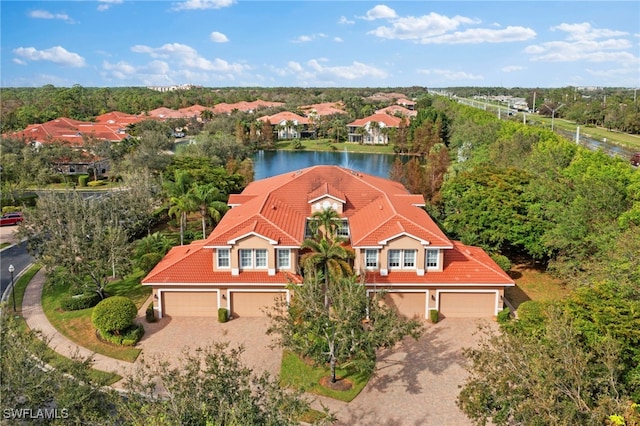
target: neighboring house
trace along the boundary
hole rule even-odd
[[[396,100],[396,104],[404,107],[410,110],[415,110],[417,102],[404,98]]]
[[[82,174],[89,172],[100,175],[109,171],[109,161],[92,154],[95,142],[106,141],[117,143],[129,137],[127,133],[123,122],[116,122],[114,112],[111,116],[105,115],[99,117],[101,121],[93,122],[87,122],[65,118],[61,118],[40,124],[29,125],[25,130],[5,136],[21,139],[26,143],[31,144],[36,147],[57,142],[65,144],[77,151],[81,152],[84,158],[80,161],[72,161],[68,159],[58,159],[52,166],[56,172],[69,175]]]
[[[257,118],[260,121],[269,122],[273,127],[278,139],[298,139],[304,137],[313,137],[315,133],[314,129],[310,128],[311,121],[310,119],[288,111],[283,111],[270,116],[265,116]]]
[[[178,111],[182,114],[184,118],[190,119],[194,118],[199,121],[201,121],[201,116],[202,112],[208,110],[213,112],[213,109],[198,104],[180,109]]]
[[[358,119],[351,123],[347,124],[348,132],[348,141],[363,144],[381,144],[385,145],[389,143],[389,129],[398,128],[402,122],[401,118],[384,113],[377,113],[364,118]]]
[[[147,112],[146,115],[151,118],[160,120],[175,119],[185,118],[185,114],[179,111],[164,107],[161,107]]]
[[[62,117],[45,123],[29,125],[24,131],[16,132],[6,136],[24,140],[27,143],[40,144],[44,145],[55,141],[61,142],[74,148],[87,148],[87,141],[90,139],[105,140],[113,142],[119,142],[129,137],[125,129],[116,123],[85,122]]]
[[[105,124],[111,126],[117,126],[121,130],[126,129],[129,125],[137,123],[145,120],[149,118],[139,115],[135,115],[124,113],[117,111],[112,111],[95,117],[95,122]]]
[[[417,111],[409,109],[399,105],[392,105],[385,108],[375,111],[376,114],[388,114],[394,116],[412,118],[417,116]]]
[[[308,223],[314,212],[329,208],[336,210],[342,221],[339,230],[355,253],[353,268],[364,279],[368,292],[387,291],[386,301],[403,315],[409,317],[428,318],[430,310],[438,310],[443,317],[494,317],[502,310],[504,289],[515,284],[482,249],[448,239],[423,208],[424,196],[411,194],[400,183],[336,166],[316,166],[253,182],[240,194],[230,196],[228,204],[232,207],[208,237],[189,245],[174,247],[144,279],[141,284],[152,287],[154,306],[158,316],[216,316],[218,308],[227,308],[233,317],[264,316],[263,308],[274,304],[276,298],[283,297],[288,301],[293,296],[287,287],[288,283],[302,283],[300,272],[301,245],[309,235]]]
[[[331,102],[308,105],[298,107],[298,109],[304,113],[308,117],[316,117],[347,114],[347,113],[344,109],[343,103],[339,101],[340,102]]]
[[[244,112],[253,113],[257,110],[266,108],[279,107],[285,104],[281,102],[274,102],[259,100],[249,102],[245,101],[241,101],[233,104],[223,103],[216,104],[211,110],[216,114],[230,114],[234,111],[240,111]]]

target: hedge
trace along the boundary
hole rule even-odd
[[[65,311],[73,311],[85,309],[92,307],[99,303],[101,301],[101,297],[96,293],[89,293],[72,296],[66,298],[61,301],[61,308]]]
[[[119,334],[115,334],[99,330],[98,331],[101,338],[106,341],[114,344],[126,346],[134,346],[141,339],[144,334],[144,327],[139,324],[135,324],[124,330]]]
[[[96,305],[92,313],[92,322],[97,329],[104,333],[115,334],[121,334],[121,332],[128,329],[133,323],[133,321],[137,314],[137,308],[132,300],[123,296],[113,296],[103,300]]]

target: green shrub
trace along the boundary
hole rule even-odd
[[[118,335],[123,331],[128,329],[133,323],[133,321],[137,314],[137,309],[133,301],[126,297],[122,296],[113,296],[103,300],[96,305],[92,313],[92,324],[102,333],[110,333]]]
[[[437,310],[430,310],[429,313],[429,317],[431,322],[433,323],[437,323],[439,320],[439,311]]]
[[[22,208],[21,207],[13,206],[5,206],[3,207],[2,208],[2,214],[9,213],[18,212],[22,210]]]
[[[94,180],[96,181],[91,181],[86,184],[90,187],[102,186],[106,184],[107,183],[103,180]]]
[[[218,320],[220,323],[224,323],[228,321],[228,310],[225,308],[219,308],[218,311]]]
[[[78,182],[80,187],[86,187],[89,177],[88,175],[79,175],[78,178]]]
[[[503,310],[498,313],[497,318],[498,323],[502,324],[510,320],[511,316],[510,313],[511,313],[509,308],[504,308]]]
[[[99,331],[100,337],[107,342],[112,343],[117,345],[130,346],[134,346],[141,339],[144,334],[144,330],[143,326],[138,324],[134,324],[125,330],[123,330],[121,334],[116,334],[103,331]]]
[[[491,257],[496,263],[504,272],[508,272],[511,270],[512,266],[511,262],[506,256],[499,254],[492,254]]]
[[[146,273],[150,272],[162,259],[163,255],[159,253],[146,253],[139,258],[136,263],[138,267]]]
[[[99,303],[101,300],[100,296],[96,293],[89,293],[85,294],[81,294],[72,296],[66,298],[61,301],[61,308],[65,311],[73,311],[85,309],[92,307]]]
[[[145,313],[145,315],[146,321],[151,323],[156,321],[155,314],[154,306],[153,303],[150,303],[147,307]]]

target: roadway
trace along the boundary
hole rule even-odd
[[[26,250],[26,242],[18,242],[13,234],[18,227],[11,226],[0,227],[0,242],[6,242],[15,244],[0,251],[0,295],[3,295],[5,291],[9,286],[11,282],[11,275],[8,269],[9,265],[13,265],[15,269],[13,275],[15,281],[23,270],[35,260]],[[7,302],[11,303],[10,294]]]

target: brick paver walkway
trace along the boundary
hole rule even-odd
[[[472,424],[454,403],[466,375],[461,348],[474,346],[480,337],[474,332],[483,321],[461,318],[445,320],[437,324],[426,324],[426,334],[418,341],[407,339],[393,350],[382,352],[379,357],[377,372],[362,392],[351,402],[347,403],[314,395],[306,395],[314,407],[327,406],[338,418],[336,425],[369,425],[378,424],[402,426],[415,425],[463,426]],[[215,318],[165,318],[152,324],[144,322],[145,335],[139,344],[143,351],[138,360],[157,358],[176,361],[184,349],[206,346],[215,341],[227,341],[233,346],[243,345],[245,349],[241,360],[256,372],[269,371],[273,377],[278,377],[282,350],[270,347],[272,338],[266,335],[267,321],[263,318],[240,318],[221,325]],[[30,328],[39,330],[50,339],[50,346],[62,355],[69,357],[76,353],[84,357],[93,356],[95,368],[127,376],[136,365],[94,353],[75,344],[55,330],[44,315],[40,301],[45,275],[40,270],[27,287],[23,302],[23,315]],[[139,312],[139,320],[144,321],[144,306]],[[483,322],[490,327],[497,327],[494,322]]]

